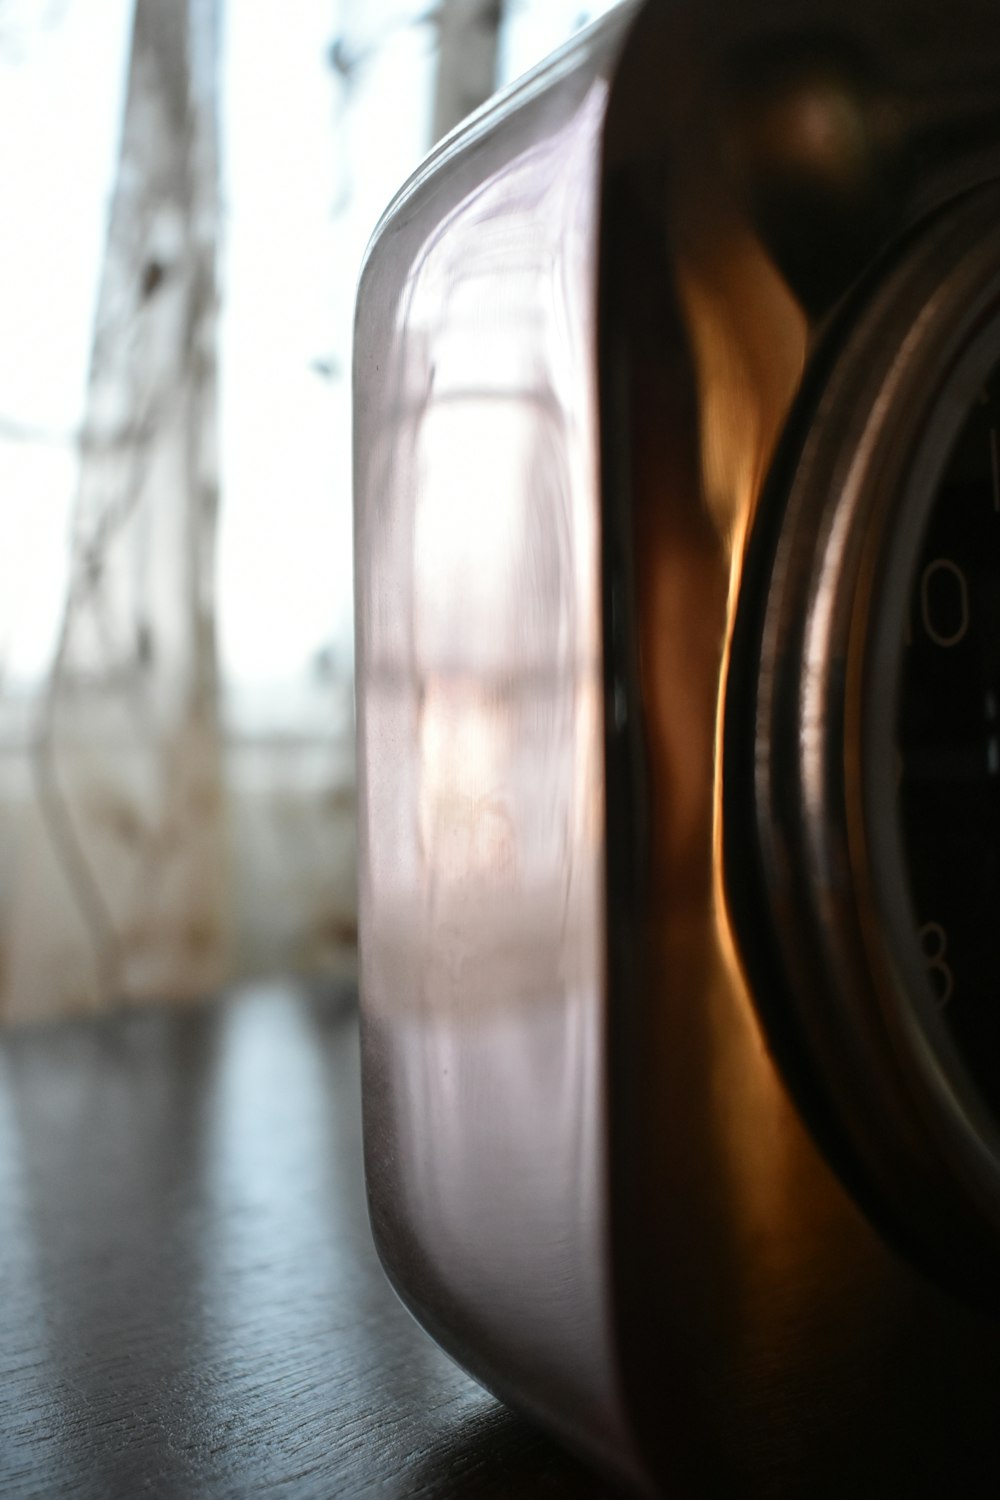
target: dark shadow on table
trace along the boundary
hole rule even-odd
[[[582,1500],[625,1500],[626,1492],[597,1476],[514,1414],[497,1404],[492,1410],[472,1418],[444,1436],[410,1474],[412,1500],[533,1500],[537,1497],[571,1497]]]

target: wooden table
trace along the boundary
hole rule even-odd
[[[418,1328],[388,1288],[370,1242],[361,1171],[356,1005],[351,987],[319,994],[276,982],[197,1009],[157,1009],[9,1032],[0,1043],[0,1493],[5,1500],[161,1496],[354,1500],[358,1497],[610,1497],[614,1492],[477,1387]]]

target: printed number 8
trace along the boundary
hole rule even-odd
[[[943,926],[936,922],[930,922],[923,925],[920,929],[919,935],[926,968],[931,977],[938,1009],[943,1009],[951,999],[954,982],[952,970],[946,961],[947,943],[947,935]]]

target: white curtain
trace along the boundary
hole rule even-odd
[[[33,7],[0,0],[0,130],[19,147],[0,170],[0,241],[8,247],[5,303],[0,292],[0,495],[9,543],[0,568],[0,1020],[10,1022],[139,1002],[200,998],[239,978],[279,971],[321,976],[354,968],[355,920],[349,369],[354,286],[364,245],[381,209],[440,128],[570,34],[588,12],[563,0],[510,0],[498,41],[496,0],[271,0],[250,6],[215,0],[66,0]],[[71,316],[66,276],[82,278]]]

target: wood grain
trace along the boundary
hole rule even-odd
[[[0,1493],[5,1499],[126,1496],[339,1497],[597,1497],[614,1492],[476,1386],[425,1336],[397,1301],[378,1266],[369,1235],[361,1168],[356,1008],[351,988],[318,994],[277,982],[186,1011],[158,1009],[12,1031],[0,1043]]]

